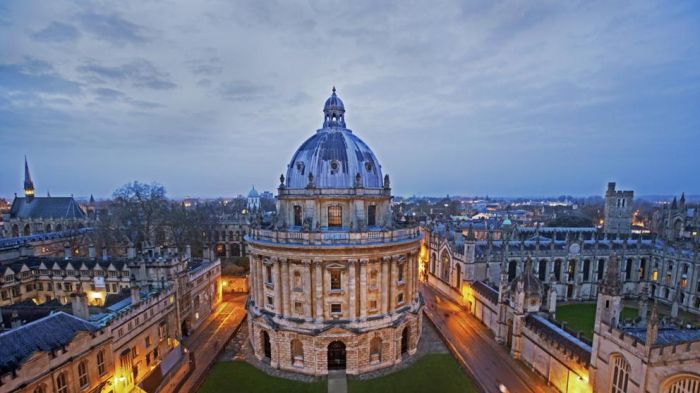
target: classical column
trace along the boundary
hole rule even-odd
[[[397,307],[397,301],[396,297],[398,293],[398,265],[399,261],[397,256],[393,256],[390,262],[390,266],[389,273],[390,271],[389,284],[389,288],[391,289],[389,295],[389,305],[391,312],[395,311]]]
[[[381,310],[382,314],[387,314],[389,308],[388,306],[390,293],[389,295],[389,269],[390,257],[382,257],[381,267],[382,271],[381,276],[382,283],[381,288]]]
[[[280,266],[281,262],[276,258],[272,258],[273,266],[273,287],[275,295],[274,298],[274,309],[276,314],[282,314],[282,285],[281,270]]]
[[[414,274],[413,269],[413,257],[414,259],[413,253],[409,253],[406,260],[404,264],[405,283],[405,303],[410,303],[412,299],[413,293],[413,278]]]
[[[282,273],[281,277],[282,287],[282,311],[285,316],[290,316],[290,286],[289,261],[285,258],[281,258],[279,262],[282,266]]]
[[[313,279],[312,265],[310,259],[302,259],[303,273],[303,277],[302,288],[309,288],[309,290],[304,292],[306,296],[304,307],[304,315],[306,320],[309,321],[313,320],[315,291],[315,285]]]
[[[265,301],[264,290],[265,286],[263,270],[263,261],[262,257],[255,257],[257,270],[257,279],[258,283],[257,287],[258,297],[258,305],[261,309],[265,307]]]
[[[348,260],[348,307],[349,317],[352,321],[357,318],[356,309],[356,265],[357,259]]]
[[[315,317],[317,322],[321,322],[323,319],[323,294],[322,259],[314,259],[315,287],[315,292],[316,296],[315,301]]]
[[[362,259],[358,262],[360,262],[360,319],[365,320],[367,316],[367,265],[369,261],[368,259]]]

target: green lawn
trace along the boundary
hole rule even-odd
[[[312,383],[293,381],[268,375],[248,363],[240,361],[229,361],[215,364],[201,387],[197,393],[218,393],[222,392],[233,393],[277,393],[281,392],[288,393],[327,393],[327,383],[323,381]]]
[[[348,392],[353,393],[406,393],[417,392],[466,393],[478,392],[474,386],[459,367],[455,360],[448,354],[428,354],[406,369],[386,376],[364,381],[348,379]],[[245,362],[240,361],[218,362],[210,372],[198,393],[217,393],[221,392],[232,393],[311,393],[327,391],[327,382],[304,383],[270,376]]]
[[[581,331],[583,336],[592,339],[595,319],[595,315],[596,303],[587,303],[585,304],[570,304],[558,306],[556,310],[556,319],[560,321],[566,321],[568,327],[576,331]],[[621,320],[627,318],[636,318],[638,313],[637,309],[629,307],[623,307],[620,318]]]
[[[477,390],[450,354],[427,354],[410,367],[404,370],[381,377],[364,381],[354,380],[348,380],[348,386],[349,393],[402,393],[419,392],[464,393],[477,392]]]

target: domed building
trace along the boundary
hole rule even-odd
[[[416,225],[394,221],[391,209],[391,192],[388,174],[383,177],[381,165],[371,149],[346,126],[344,105],[334,89],[324,106],[323,126],[297,149],[280,179],[277,198],[277,216],[270,225],[253,228],[248,236],[251,276],[251,295],[248,302],[250,340],[256,356],[276,368],[312,375],[326,375],[330,369],[345,369],[348,374],[358,374],[397,364],[416,351],[422,328],[422,300],[417,289],[420,231]]]

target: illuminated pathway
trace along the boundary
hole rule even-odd
[[[435,323],[437,327],[453,347],[461,361],[466,364],[473,378],[488,392],[499,392],[499,384],[505,385],[510,393],[519,393],[557,392],[554,388],[547,386],[544,379],[528,369],[521,363],[511,358],[504,348],[496,343],[489,331],[474,317],[455,303],[447,299],[437,291],[425,285],[420,285],[426,303],[425,312]]]
[[[240,323],[246,313],[244,306],[247,294],[238,294],[234,295],[224,295],[223,301],[195,333],[183,340],[184,346],[194,353],[196,367],[179,391],[183,393],[193,392],[211,364],[215,361],[220,351],[226,344],[236,328]]]

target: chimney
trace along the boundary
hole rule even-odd
[[[69,244],[67,242],[64,246],[64,258],[66,259],[70,259],[71,257],[71,248]]]
[[[90,244],[88,248],[88,257],[92,259],[96,258],[96,249],[94,244]]]
[[[138,304],[140,301],[140,289],[138,285],[132,285],[130,289],[131,289],[131,295],[132,305]]]
[[[136,256],[136,252],[135,247],[131,244],[130,244],[127,250],[127,258],[130,259],[134,259]]]
[[[109,258],[107,248],[103,248],[102,251],[102,260],[104,261],[108,261]]]
[[[185,254],[185,258],[189,260],[190,260],[192,256],[191,251],[191,247],[188,243],[188,245],[186,245]]]
[[[86,294],[83,292],[80,292],[71,294],[71,300],[72,314],[77,317],[86,320],[89,318],[89,312],[87,298]]]

